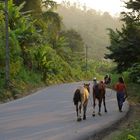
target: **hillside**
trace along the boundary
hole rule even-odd
[[[122,24],[119,19],[120,18],[114,17],[113,17],[108,13],[107,12],[103,13],[98,12],[92,9],[88,10],[84,9],[84,10],[81,9],[75,5],[68,5],[64,3],[60,5],[59,4],[57,11],[60,15],[62,18],[64,25],[64,26],[66,29],[70,29],[72,28],[81,34],[85,43],[88,47],[88,57],[96,59],[101,59],[104,57],[104,53],[107,52],[106,46],[110,45],[109,44],[109,38],[107,28],[118,29],[120,29]]]

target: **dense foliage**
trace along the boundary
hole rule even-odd
[[[84,42],[80,34],[76,31],[72,29],[67,30],[62,27],[63,23],[61,18],[58,13],[54,10],[57,5],[55,2],[48,0],[44,1],[38,0],[33,6],[33,2],[29,1],[23,2],[22,0],[18,1],[14,0],[8,0],[8,13],[9,23],[8,27],[9,31],[9,35],[10,69],[10,79],[8,89],[5,88],[5,82],[7,82],[5,78],[5,41],[5,5],[2,1],[0,4],[0,63],[0,99],[3,100],[20,97],[27,91],[36,87],[46,84],[50,84],[86,79],[91,79],[94,75],[101,78],[99,74],[98,74],[100,67],[105,66],[107,67],[104,70],[108,69],[107,62],[102,62],[98,63],[92,60],[85,61],[86,55],[85,47]],[[98,68],[95,67],[98,65]]]
[[[130,1],[125,3],[127,9],[132,10],[128,12],[122,12],[122,21],[126,22],[125,23],[122,28],[121,31],[117,30],[115,31],[111,29],[108,30],[110,31],[109,33],[110,37],[111,45],[107,47],[110,51],[111,53],[106,55],[106,58],[112,59],[113,61],[117,63],[117,68],[118,72],[122,72],[130,69],[130,78],[134,81],[139,83],[140,79],[140,73],[139,69],[140,59],[140,18],[139,20],[140,14],[139,12],[140,8],[140,1],[136,0],[134,1]]]
[[[125,74],[125,80],[128,79],[127,74],[130,73],[130,79],[134,82],[140,82],[140,52],[139,43],[140,45],[139,18],[140,2],[137,0],[126,3],[126,7],[129,9],[133,9],[132,12],[123,12],[124,18],[122,19],[125,23],[121,31],[117,30],[115,31],[112,29],[121,26],[118,19],[112,17],[107,13],[101,14],[93,10],[87,10],[85,5],[81,11],[81,7],[77,8],[77,5],[72,5],[69,3],[64,3],[58,11],[62,15],[63,12],[63,20],[64,24],[62,23],[62,19],[58,13],[54,10],[57,6],[56,2],[49,0],[24,0],[8,0],[9,32],[10,63],[10,81],[8,90],[5,87],[5,40],[5,11],[3,2],[0,3],[0,101],[5,101],[18,98],[24,96],[32,89],[39,87],[45,84],[50,84],[73,81],[80,80],[91,80],[94,76],[101,80],[107,71],[108,72],[112,70],[112,64],[110,60],[94,61],[93,59],[98,58],[102,59],[105,51],[105,46],[109,44],[108,37],[106,34],[106,28],[109,27],[114,28],[110,29],[109,28],[111,44],[108,48],[111,52],[111,54],[107,54],[106,57],[114,60],[118,65],[118,71],[129,70]],[[140,101],[139,92],[139,85],[128,85],[128,91],[129,97],[135,97],[135,100]],[[116,82],[118,77],[113,74],[112,81]],[[88,46],[88,55],[86,53],[84,41]],[[137,134],[139,129],[135,129],[133,134]]]
[[[125,79],[127,79],[127,84],[128,98],[131,105],[131,102],[139,103],[140,101],[140,85],[139,87],[140,81],[140,1],[138,0],[131,0],[125,3],[128,10],[128,12],[122,12],[122,20],[125,23],[120,32],[118,29],[116,30],[109,29],[109,33],[111,45],[107,47],[111,53],[106,55],[106,58],[112,59],[117,65],[117,71],[122,74],[126,75]],[[131,139],[136,140],[140,139],[140,132],[139,134],[140,128],[140,124],[139,126],[140,121],[139,117],[137,117],[130,123],[131,127],[131,129],[128,125],[121,130],[121,133],[116,136],[113,135],[112,140],[126,140]],[[134,83],[129,83],[132,82]]]

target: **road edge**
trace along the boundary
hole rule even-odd
[[[109,124],[109,128],[108,126],[103,128],[104,129],[97,130],[95,135],[95,133],[86,140],[101,140],[106,136],[110,134],[112,132],[118,129],[118,128],[121,124],[126,122],[131,114],[132,107],[129,103],[128,101],[128,110],[127,108],[126,112],[122,117],[115,121],[110,125]],[[125,121],[124,119],[125,117]]]

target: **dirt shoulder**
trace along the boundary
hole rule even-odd
[[[118,136],[121,132],[127,128],[129,128],[133,127],[133,125],[136,120],[140,120],[140,104],[138,104],[130,103],[130,109],[129,111],[124,118],[117,122],[117,123],[113,125],[109,128],[103,131],[93,139],[96,140],[113,140],[114,138],[114,137]]]

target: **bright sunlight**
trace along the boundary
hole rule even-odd
[[[121,0],[70,0],[70,2],[76,2],[82,4],[80,5],[84,5],[85,4],[88,8],[92,8],[98,11],[104,12],[108,12],[112,15],[114,15],[118,14],[122,11],[124,10],[124,2]],[[63,0],[54,0],[57,2],[61,3]]]

